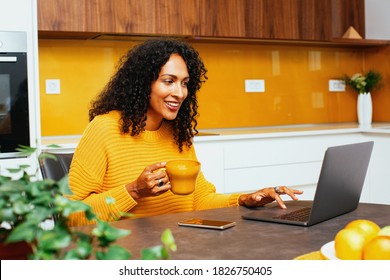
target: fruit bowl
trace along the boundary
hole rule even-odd
[[[323,257],[328,260],[340,260],[340,259],[336,257],[334,243],[334,241],[331,241],[325,244],[321,247],[320,251]]]

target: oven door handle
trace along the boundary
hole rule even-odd
[[[0,55],[0,63],[3,62],[17,62],[17,57],[15,56],[11,56],[1,57]]]

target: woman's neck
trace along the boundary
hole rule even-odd
[[[158,130],[161,126],[163,122],[163,119],[159,120],[160,121],[149,120],[147,119],[145,127],[145,130],[150,131],[154,131]]]

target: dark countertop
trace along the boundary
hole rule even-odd
[[[172,214],[114,222],[115,227],[129,229],[133,232],[128,236],[119,240],[118,243],[131,251],[133,259],[140,259],[140,249],[161,244],[160,238],[163,231],[167,228],[171,229],[177,245],[177,251],[170,254],[172,259],[193,260],[290,260],[301,255],[320,250],[321,246],[334,239],[335,234],[350,221],[356,219],[369,219],[375,222],[380,226],[390,225],[390,205],[368,204],[360,204],[357,210],[324,222],[308,227],[304,227],[261,222],[241,219],[241,214],[253,210],[242,207],[233,207],[209,210]],[[191,217],[195,217],[207,219],[236,221],[236,226],[222,231],[178,226],[177,222]],[[85,226],[88,231],[92,226]]]

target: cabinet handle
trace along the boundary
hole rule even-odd
[[[17,62],[17,57],[13,57],[14,56],[10,57],[0,57],[0,62]]]

